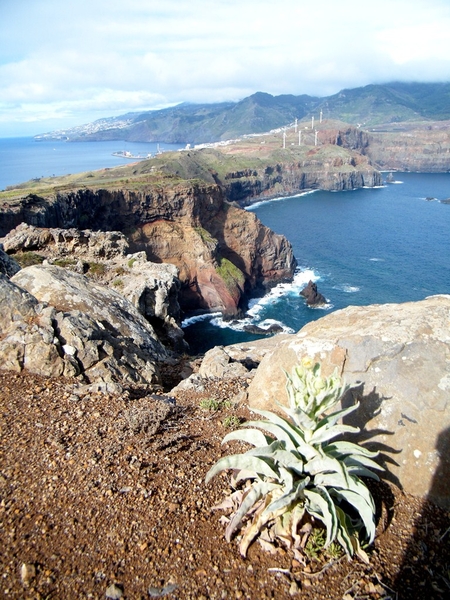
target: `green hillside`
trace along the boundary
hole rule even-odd
[[[344,90],[332,96],[321,98],[304,95],[299,96],[287,95],[272,96],[266,93],[258,92],[238,102],[227,102],[211,104],[184,104],[157,111],[150,111],[102,120],[78,128],[36,136],[42,139],[65,138],[79,141],[114,140],[200,144],[232,139],[248,134],[267,132],[293,123],[295,119],[318,117],[321,110],[323,118],[337,120],[356,125],[360,124],[367,128],[387,124],[430,120],[434,121],[450,119],[450,83],[396,83],[368,86]]]

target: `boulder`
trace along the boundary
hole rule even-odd
[[[316,284],[310,280],[305,288],[300,291],[300,295],[306,298],[306,303],[307,301],[308,306],[314,307],[319,306],[323,306],[326,302],[326,298],[319,292]]]
[[[52,323],[55,317],[56,311],[51,307],[46,307],[30,294],[13,283],[6,277],[0,274],[0,302],[2,309],[0,313],[0,368],[20,372],[24,369],[47,376],[58,376],[65,375],[72,376],[76,374],[69,357],[65,358],[64,352],[60,352]]]
[[[286,402],[285,379],[284,370],[288,372],[306,356],[321,363],[323,375],[329,375],[335,369],[353,388],[341,402],[346,405],[360,400],[360,408],[345,420],[364,429],[357,439],[365,440],[369,446],[384,450],[381,459],[388,471],[387,477],[399,483],[406,492],[429,498],[442,506],[450,506],[450,295],[432,296],[420,302],[353,307],[337,311],[305,326],[297,333],[282,341],[263,358],[248,389],[248,401],[251,408],[279,410],[277,403]]]
[[[0,273],[6,275],[7,277],[11,277],[21,269],[20,265],[11,257],[5,252],[2,244],[0,244]]]
[[[179,295],[181,287],[181,283],[178,277],[178,270],[175,265],[162,263],[158,264],[148,261],[144,251],[126,256],[128,268],[112,283],[120,282],[121,286],[117,288],[124,297],[128,299],[154,328],[160,340],[170,348],[179,353],[188,351],[188,345],[184,339],[184,333],[181,327],[181,312],[179,302]]]
[[[243,328],[245,332],[257,335],[271,335],[275,333],[279,333],[283,331],[283,327],[276,323],[274,323],[264,328],[254,324],[246,325]]]
[[[45,302],[60,311],[71,311],[76,310],[89,315],[101,324],[106,330],[115,331],[118,335],[133,340],[138,346],[151,352],[154,356],[163,359],[167,354],[150,323],[139,313],[135,307],[118,292],[95,283],[87,277],[54,265],[43,265],[31,266],[21,270],[12,278],[13,282],[33,295],[41,302]]]
[[[2,278],[1,299],[3,311],[1,322],[0,362],[3,368],[10,368],[20,372],[23,368],[44,375],[80,376],[87,383],[110,383],[122,386],[160,385],[158,364],[168,360],[168,353],[159,340],[152,326],[129,301],[115,291],[93,283],[86,277],[49,264],[25,268],[15,275],[15,281]]]
[[[250,380],[254,375],[258,366],[266,354],[271,352],[276,345],[282,340],[290,338],[290,334],[279,334],[272,337],[246,343],[242,343],[226,346],[218,346],[211,349],[206,353],[202,360],[198,371],[189,375],[174,388],[171,393],[176,393],[182,390],[188,390],[203,391],[206,380],[217,379],[227,380],[225,379],[243,378]]]

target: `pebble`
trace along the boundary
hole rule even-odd
[[[123,596],[123,590],[115,584],[111,584],[106,590],[106,598],[107,598],[111,600],[120,600]]]
[[[36,568],[34,564],[24,563],[22,563],[20,572],[21,580],[24,586],[28,586],[29,585],[31,581],[36,575]]]

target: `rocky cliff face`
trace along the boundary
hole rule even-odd
[[[434,124],[412,125],[403,127],[396,131],[391,128],[387,131],[370,133],[369,144],[364,151],[373,163],[383,170],[391,170],[436,173],[450,171],[450,122],[440,122]]]
[[[27,197],[8,210],[3,224],[26,222],[40,228],[74,228],[75,231],[87,227],[103,231],[120,231],[125,233],[130,252],[144,251],[150,261],[173,263],[179,270],[182,309],[203,309],[220,310],[231,315],[236,315],[245,296],[292,277],[296,264],[291,245],[285,238],[274,233],[260,223],[254,215],[227,203],[219,186],[186,182],[177,186],[147,189],[142,191],[93,189],[85,189],[55,194],[46,199]],[[78,245],[82,244],[74,233]]]
[[[319,189],[334,191],[350,190],[362,187],[374,187],[382,184],[381,174],[369,164],[368,158],[356,152],[350,152],[352,144],[364,146],[364,136],[354,133],[354,128],[347,134],[334,129],[320,132],[324,137],[324,146],[310,147],[300,159],[292,152],[292,158],[258,169],[248,169],[228,173],[222,184],[228,199],[246,205],[264,198],[295,194],[302,190]]]

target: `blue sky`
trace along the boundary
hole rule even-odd
[[[444,0],[187,0],[0,0],[0,137],[30,135],[89,122],[99,118],[118,115],[131,111],[161,108],[181,102],[211,102],[241,99],[257,91],[325,96],[350,87],[394,81],[450,81],[450,0]]]

